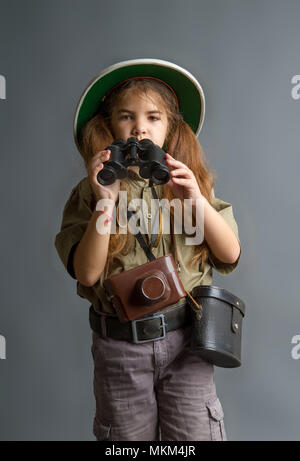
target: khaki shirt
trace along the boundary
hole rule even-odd
[[[75,279],[72,263],[74,250],[84,234],[95,208],[92,207],[93,195],[88,177],[84,177],[73,189],[64,207],[60,232],[56,235],[55,244],[59,257],[69,274]],[[187,269],[188,264],[194,254],[193,245],[185,245],[186,234],[175,234],[178,255],[181,268],[179,275],[185,290],[190,292],[196,285],[212,285],[212,267],[222,274],[227,274],[233,271],[236,267],[240,258],[233,264],[220,262],[210,251],[208,260],[205,264],[203,272],[200,268],[200,263],[194,264],[192,270]],[[93,286],[89,287],[83,285],[77,281],[77,294],[81,297],[85,298],[94,306],[95,310],[110,313],[115,313],[113,306],[107,299],[103,284],[105,277],[104,271],[98,280]],[[108,277],[148,262],[147,256],[135,237],[132,251],[126,255],[118,254],[109,271]],[[141,177],[135,171],[128,169],[127,179],[131,189],[131,198],[141,198],[147,201],[149,213],[151,209],[152,192],[148,180]],[[232,205],[215,197],[213,190],[211,204],[223,217],[230,226],[239,240],[237,224],[233,214]],[[159,257],[171,253],[175,260],[172,235],[163,233],[158,246],[150,249],[154,256]],[[158,198],[162,198],[162,186],[154,185]],[[149,218],[146,207],[143,215],[146,223]],[[180,305],[181,300],[171,306]]]

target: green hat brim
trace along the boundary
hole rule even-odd
[[[187,122],[197,137],[200,132],[204,120],[205,110],[205,99],[203,91],[199,83],[193,75],[178,65],[163,60],[153,59],[136,59],[118,63],[109,67],[103,71],[90,82],[81,96],[77,106],[74,121],[74,136],[77,147],[79,146],[78,141],[82,129],[87,122],[96,115],[99,110],[101,102],[107,92],[119,83],[131,77],[140,76],[150,76],[158,78],[162,80],[172,87],[178,98],[179,108],[181,114],[185,122]]]

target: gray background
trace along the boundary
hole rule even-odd
[[[88,82],[104,68],[122,60],[147,57],[169,60],[183,66],[198,78],[204,89],[207,105],[206,117],[199,139],[211,164],[219,174],[216,195],[233,204],[243,248],[243,254],[238,268],[228,276],[215,275],[214,284],[225,287],[245,300],[247,310],[243,328],[243,367],[236,369],[215,368],[217,390],[225,412],[227,435],[230,440],[299,440],[299,394],[300,362],[291,358],[291,338],[300,333],[299,310],[299,202],[297,185],[300,171],[299,144],[300,101],[291,98],[292,76],[300,73],[299,54],[299,27],[300,3],[296,1],[260,0],[153,0],[149,1],[55,0],[0,0],[0,73],[6,77],[8,99],[0,101],[1,171],[1,293],[0,334],[6,337],[7,359],[0,361],[0,440],[93,440],[92,427],[95,406],[92,386],[93,370],[88,312],[89,302],[76,296],[76,284],[65,271],[54,248],[54,238],[59,229],[63,206],[72,188],[86,174],[72,137],[72,121],[77,100]]]

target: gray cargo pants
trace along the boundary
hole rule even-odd
[[[189,327],[168,332],[164,339],[141,344],[137,344],[102,337],[93,331],[92,353],[94,361],[94,393],[96,401],[96,411],[93,430],[97,440],[132,441],[193,441],[226,440],[223,418],[223,411],[215,389],[213,366],[200,358],[191,354],[186,346],[189,339]]]

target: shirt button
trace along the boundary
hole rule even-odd
[[[147,213],[147,218],[150,219],[152,218],[152,214],[151,213]]]

